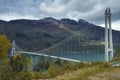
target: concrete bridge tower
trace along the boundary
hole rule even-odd
[[[112,60],[114,55],[113,54],[113,44],[112,35],[111,22],[111,13],[110,8],[106,8],[105,13],[105,61],[108,62],[110,60]],[[110,55],[110,56],[109,57],[109,55]]]
[[[15,47],[15,41],[12,41],[12,45],[11,52],[11,56],[12,56],[16,53],[15,49],[16,45]]]

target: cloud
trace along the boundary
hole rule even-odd
[[[4,20],[8,20],[24,18],[29,19],[39,19],[47,16],[48,17],[53,17],[58,19],[61,18],[71,18],[76,20],[80,19],[84,19],[92,23],[97,24],[103,24],[104,22],[104,12],[106,7],[110,7],[112,12],[112,20],[114,23],[117,22],[116,24],[119,24],[120,18],[119,13],[120,15],[120,10],[119,6],[120,0],[17,0],[19,1],[13,0],[1,0],[0,5],[1,5],[0,10],[0,19]]]
[[[117,10],[119,7],[119,3],[120,1],[118,0],[55,0],[50,3],[44,2],[40,3],[39,9],[43,12],[44,12],[44,14],[59,18],[64,17],[68,17],[73,19],[77,19],[82,18],[92,22],[99,23],[103,23],[102,19],[104,18],[104,11],[107,6],[112,8],[112,12],[113,16],[117,16],[118,14],[119,12],[120,14],[120,9],[118,10]],[[117,20],[118,18],[119,17],[114,18],[116,17],[113,17],[113,20]]]
[[[24,16],[25,15],[33,15],[33,16],[39,13],[38,7],[38,3],[40,2],[36,2],[33,0],[17,0],[19,1],[13,0],[1,0],[0,5],[1,5],[0,10],[0,14],[6,14],[6,15],[10,13],[20,14]]]
[[[2,14],[0,15],[0,19],[3,20],[7,21],[19,19],[31,19],[32,20],[33,19],[38,20],[40,19],[32,15],[24,15],[13,13],[9,13],[7,14]],[[41,14],[40,17],[43,18],[44,18],[44,14]]]
[[[53,13],[51,14],[59,13],[63,13],[65,9],[65,6],[64,5],[60,5],[60,3],[54,2],[51,6],[43,2],[43,3],[40,4],[40,10],[46,13],[51,13],[49,14]]]
[[[120,20],[116,20],[118,21],[115,21],[111,24],[112,28],[112,29],[116,30],[120,30]],[[99,26],[105,27],[105,24],[100,24]]]

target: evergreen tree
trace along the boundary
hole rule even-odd
[[[59,66],[59,68],[62,64],[62,63],[61,59],[57,58],[55,62],[55,64]]]
[[[45,64],[45,70],[48,70],[49,67],[52,62],[52,60],[50,56],[49,56]]]
[[[35,67],[34,70],[37,71],[41,71],[41,72],[45,70],[45,59],[43,55],[41,57],[40,55],[40,60],[39,61]]]
[[[64,60],[62,63],[62,65],[68,64],[68,61]]]
[[[12,66],[14,70],[14,71],[19,72],[23,70],[23,69],[27,70],[28,62],[28,58],[25,57],[20,55],[16,55],[12,57],[11,56],[10,63]]]

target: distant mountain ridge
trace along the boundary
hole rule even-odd
[[[49,17],[38,20],[33,20],[21,19],[17,20],[5,21],[0,20],[0,34],[6,34],[8,38],[12,41],[13,40],[15,40],[18,45],[22,48],[26,50],[32,51],[41,50],[45,48],[47,48],[61,41],[71,35],[78,31],[87,29],[88,26],[89,28],[89,24],[91,28],[86,31],[96,33],[97,31],[102,33],[96,34],[93,35],[95,36],[94,38],[99,40],[104,38],[104,28],[95,25],[88,22],[84,20],[80,19],[77,21],[71,19],[65,18],[58,20],[54,18],[50,17]],[[120,43],[120,39],[119,34],[120,36],[120,31],[117,31],[113,30],[113,34],[114,42],[119,43]],[[102,37],[97,37],[97,35],[101,36]]]

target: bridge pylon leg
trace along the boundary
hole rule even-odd
[[[12,46],[11,51],[11,55],[12,57],[15,53],[16,55],[15,43],[15,41],[12,41]]]
[[[113,44],[112,35],[111,22],[111,15],[110,8],[106,8],[105,13],[105,61],[108,62],[110,60],[112,60],[114,55],[113,54]],[[110,58],[109,56],[110,54]],[[108,31],[108,29],[109,29],[109,30]]]

